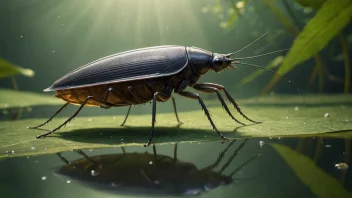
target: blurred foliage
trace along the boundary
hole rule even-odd
[[[326,77],[333,82],[344,83],[344,92],[349,93],[351,86],[349,53],[348,49],[349,43],[343,33],[344,28],[350,23],[352,16],[352,0],[297,0],[293,2],[286,0],[264,0],[262,1],[284,26],[295,38],[294,42],[286,56],[283,58],[282,63],[278,68],[277,72],[284,75],[294,69],[300,64],[311,59],[315,61],[315,66],[311,74],[309,81],[309,86],[313,85],[314,81],[318,79],[319,92],[323,92],[324,78]],[[331,41],[340,37],[342,54],[338,58],[345,60],[345,77],[341,78],[333,75],[328,69],[325,62],[320,55],[320,52],[324,50]],[[245,6],[249,3],[247,1],[235,0],[217,0],[214,6],[214,14],[224,13],[226,6],[232,11],[228,13],[229,18],[219,17],[221,21],[220,27],[225,28],[232,28],[240,16],[244,14]],[[276,74],[263,90],[262,94],[268,93],[276,84],[280,77]],[[302,11],[308,17],[312,17],[306,22],[296,17],[297,9],[293,9],[295,2]],[[243,85],[251,81],[262,72],[254,72],[248,77],[242,80],[240,84]],[[266,67],[277,68],[272,64],[275,60]],[[315,12],[307,11],[308,8]],[[253,4],[256,1],[249,1]]]
[[[326,0],[296,0],[296,2],[305,7],[311,7],[317,9],[321,7],[322,5]]]
[[[279,144],[270,144],[281,156],[292,169],[296,175],[303,183],[307,185],[313,194],[320,198],[343,197],[352,197],[352,194],[345,189],[343,187],[341,183],[333,177],[328,174],[321,169],[316,165],[312,159],[297,152],[286,146]]]
[[[33,77],[34,75],[34,71],[30,69],[24,68],[23,68],[12,63],[8,61],[1,58],[0,59],[0,78],[8,77],[20,74],[29,77]]]
[[[317,12],[315,16],[310,20],[304,28],[298,35],[288,53],[284,59],[282,64],[277,71],[277,72],[281,74],[285,74],[292,70],[299,64],[309,59],[324,48],[334,37],[338,36],[344,27],[349,24],[352,16],[352,1],[348,0],[340,0],[338,4],[333,0],[327,0]],[[265,89],[264,92],[265,93],[272,89],[274,85],[278,82],[279,78],[278,76],[274,76]],[[345,79],[346,83],[350,83]]]

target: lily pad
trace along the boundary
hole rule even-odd
[[[1,122],[0,129],[0,158],[5,157],[27,156],[37,154],[44,154],[75,149],[108,147],[124,145],[143,145],[147,141],[151,127],[151,115],[131,115],[128,120],[125,127],[118,126],[123,120],[125,116],[114,116],[78,117],[64,128],[45,138],[41,139],[35,139],[35,136],[47,131],[39,130],[27,129],[26,127],[40,124],[48,118],[8,121]],[[352,106],[348,105],[341,106],[327,105],[323,104],[295,108],[294,104],[290,106],[276,105],[264,105],[260,106],[250,105],[242,105],[242,109],[247,116],[255,120],[262,121],[264,123],[242,126],[232,120],[222,108],[213,105],[220,104],[216,101],[206,101],[205,104],[213,104],[209,109],[215,124],[224,135],[230,138],[257,137],[269,137],[301,135],[314,135],[322,133],[329,136],[352,138],[352,120]],[[155,133],[153,143],[157,144],[175,142],[190,141],[194,142],[211,141],[215,140],[220,142],[218,135],[212,130],[209,122],[199,107],[199,110],[194,110],[186,112],[180,112],[179,117],[185,124],[178,126],[173,113],[157,113]],[[52,129],[64,122],[66,118],[56,118],[43,128]],[[235,112],[234,108],[230,106],[234,116],[244,123],[251,124]],[[324,96],[311,96],[313,101],[319,99],[324,101],[328,101],[330,97]],[[301,101],[301,96],[285,97],[292,101]],[[276,96],[278,101],[286,100]],[[328,117],[323,116],[328,113]],[[340,96],[336,98],[344,98]]]
[[[41,94],[30,92],[20,91],[8,89],[0,89],[0,109],[10,108],[25,107],[33,106],[46,105],[60,105],[65,103],[61,100],[50,95],[45,94]]]
[[[351,193],[344,189],[340,182],[331,176],[326,173],[315,165],[314,161],[308,157],[300,154],[296,152],[290,148],[283,145],[277,144],[272,144],[272,145],[292,169],[300,180],[310,188],[311,192],[315,194],[319,198],[344,197],[352,197]]]

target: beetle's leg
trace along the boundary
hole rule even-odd
[[[62,124],[58,127],[46,133],[44,133],[40,135],[39,135],[35,138],[39,138],[44,137],[52,133],[53,133],[58,130],[69,122],[76,116],[78,115],[78,114],[84,106],[88,101],[88,100],[92,100],[93,98],[93,96],[88,96],[85,101],[84,101],[76,112]]]
[[[65,164],[69,165],[72,163],[69,161],[61,155],[61,152],[59,152],[55,154],[60,158],[61,162],[62,160]]]
[[[221,167],[220,171],[217,172],[220,174],[231,164],[231,163],[238,154],[239,152],[243,147],[248,140],[249,139],[245,139],[238,147],[234,152],[229,158],[225,164]]]
[[[69,103],[70,102],[68,102],[64,104],[61,108],[57,110],[55,114],[51,116],[48,120],[41,124],[37,126],[29,127],[26,128],[33,129],[39,128],[47,124],[48,123],[63,110]]]
[[[231,146],[232,145],[237,141],[235,140],[233,140],[219,155],[216,161],[212,164],[208,166],[203,168],[203,169],[200,170],[203,171],[209,171],[217,167],[223,158],[224,158],[225,154]]]
[[[145,147],[149,145],[151,142],[153,138],[154,131],[154,127],[156,118],[156,102],[157,98],[162,101],[166,101],[170,96],[164,93],[160,92],[156,92],[153,97],[152,104],[153,104],[152,107],[152,129],[149,135],[149,139],[148,142],[144,145]]]
[[[219,89],[212,87],[203,86],[199,85],[195,85],[193,88],[200,91],[207,93],[213,93],[215,92],[217,94],[218,98],[220,101],[222,105],[222,106],[232,119],[236,121],[238,123],[242,125],[246,125],[245,124],[236,119],[231,113],[229,109],[224,100],[219,91]]]
[[[125,122],[126,122],[129,115],[131,109],[131,105],[130,104],[127,112],[127,113],[123,122],[120,126],[124,126]]]
[[[174,147],[174,153],[173,164],[175,167],[177,160],[177,142]]]
[[[199,95],[199,94],[191,92],[185,91],[177,91],[176,93],[185,97],[198,100],[203,110],[207,117],[213,128],[217,133],[223,140],[228,140],[228,138],[227,138],[220,133],[213,122],[211,118],[210,114],[203,101]]]
[[[183,124],[184,123],[180,121],[178,115],[177,111],[176,104],[174,97],[172,97],[172,101],[175,115],[177,120],[179,124]]]
[[[192,87],[199,87],[204,86],[218,88],[216,89],[222,90],[224,91],[226,96],[230,102],[231,103],[232,103],[236,110],[246,119],[251,122],[256,123],[262,123],[258,121],[255,121],[247,117],[241,110],[239,106],[231,96],[227,90],[226,90],[224,86],[218,84],[210,83],[199,83],[197,84],[196,84]]]

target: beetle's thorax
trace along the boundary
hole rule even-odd
[[[188,58],[190,62],[190,65],[194,72],[199,75],[203,75],[204,74],[210,70],[212,66],[213,53],[203,49],[194,47],[187,47],[187,52]]]

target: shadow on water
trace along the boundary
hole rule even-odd
[[[91,153],[76,149],[76,160],[70,161],[64,156],[71,152],[56,153],[60,160],[65,164],[55,170],[55,175],[99,191],[121,195],[148,196],[184,196],[206,194],[216,190],[232,186],[237,192],[241,192],[241,188],[246,192],[242,195],[256,195],[255,191],[264,188],[271,191],[256,197],[295,197],[350,197],[352,188],[351,172],[348,168],[348,162],[351,155],[350,148],[351,140],[323,138],[324,137],[302,138],[273,139],[263,139],[258,143],[257,139],[248,139],[234,140],[225,144],[218,154],[211,158],[209,163],[199,168],[195,165],[197,160],[188,161],[180,160],[185,153],[178,154],[178,148],[187,147],[187,144],[173,145],[173,155],[158,154],[157,147],[153,145],[153,153],[139,152],[128,153],[123,146],[120,152],[111,154],[92,155]],[[264,146],[271,149],[263,149]]]
[[[85,149],[38,156],[12,158],[6,159],[0,163],[0,185],[5,186],[2,194],[6,197],[97,197],[109,197],[117,195],[123,197],[154,197],[158,195],[162,197],[198,195],[205,197],[243,197],[278,198],[286,197],[329,198],[347,198],[352,197],[352,172],[349,166],[352,156],[351,139],[335,138],[317,136],[313,137],[259,138],[243,138],[220,144],[216,141],[197,143],[189,143],[167,144],[152,146],[145,148],[141,146],[116,147],[96,149]],[[106,129],[103,136],[112,135],[118,133],[128,134],[129,130],[135,130],[140,135],[150,129],[126,128],[124,132],[118,132],[114,129]],[[76,139],[82,131],[58,134],[67,138]],[[88,136],[100,136],[101,130],[96,129],[86,131]],[[9,177],[14,178],[16,182],[9,183]],[[173,134],[179,129],[173,128]],[[180,132],[187,133],[187,129]],[[90,141],[83,139],[79,141]]]
[[[69,162],[61,153],[57,153],[58,157],[66,164],[59,169],[55,174],[63,176],[94,189],[118,194],[143,195],[153,196],[157,195],[162,196],[170,195],[177,196],[197,195],[203,192],[210,191],[222,186],[229,185],[235,181],[233,176],[248,164],[261,155],[255,155],[249,158],[235,168],[229,166],[239,153],[245,144],[247,140],[240,142],[235,150],[220,168],[219,172],[214,170],[224,160],[225,154],[229,154],[228,150],[237,141],[233,141],[227,145],[225,149],[221,151],[219,155],[212,164],[200,169],[196,167],[193,163],[181,161],[177,158],[177,144],[174,145],[173,156],[157,154],[156,148],[153,144],[153,153],[126,153],[124,147],[122,147],[122,154],[118,154],[102,155],[91,157],[81,150],[75,151],[84,158]],[[227,168],[233,169],[227,176],[224,172]]]
[[[52,134],[46,138],[55,137],[78,142],[91,143],[101,143],[103,140],[105,144],[116,144],[116,141],[127,143],[140,143],[145,144],[148,139],[151,127],[140,127],[130,126],[132,127],[124,126],[126,127],[114,128],[97,128],[79,129],[61,133],[59,132]],[[178,125],[174,127],[155,127],[154,135],[152,143],[169,142],[192,141],[202,141],[217,140],[221,141],[221,139],[215,131],[203,129],[181,128]],[[235,131],[231,132],[224,133],[225,136],[229,138],[242,138],[246,136],[244,136]]]

